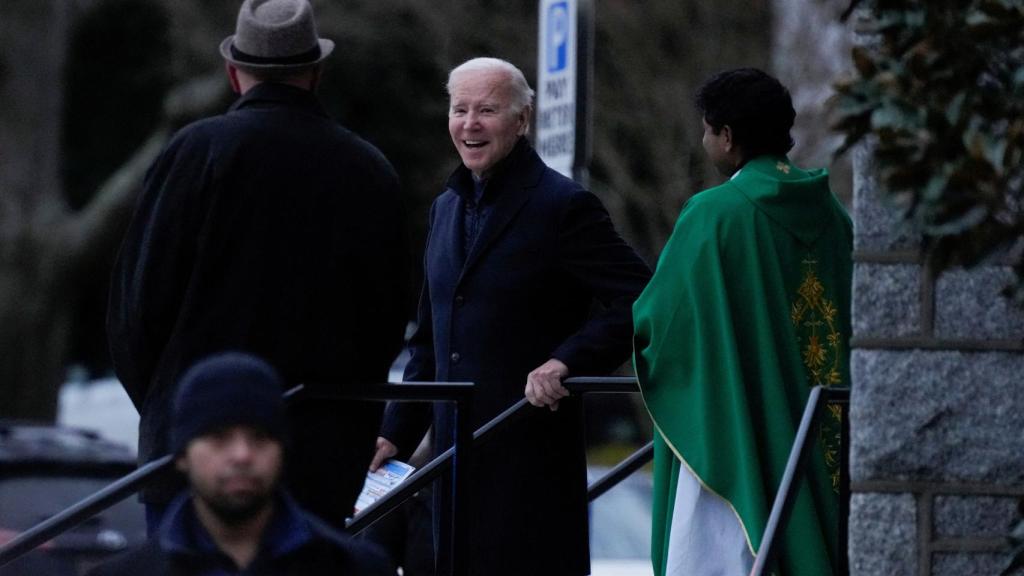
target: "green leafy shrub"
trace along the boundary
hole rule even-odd
[[[854,76],[837,83],[837,129],[846,135],[840,153],[866,138],[873,142],[880,180],[887,194],[923,232],[927,254],[940,270],[953,265],[969,266],[993,255],[1011,255],[1017,281],[1005,293],[1024,307],[1024,279],[1022,193],[1024,178],[1024,0],[871,0],[863,3],[856,29],[866,40],[853,50]]]

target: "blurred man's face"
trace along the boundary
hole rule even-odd
[[[192,440],[177,461],[178,469],[186,474],[190,483],[193,496],[227,524],[239,523],[254,517],[271,503],[280,479],[283,462],[282,446],[278,440],[259,430],[246,426],[230,426],[215,431]]]
[[[449,112],[449,132],[464,165],[479,178],[487,178],[496,164],[510,153],[519,137],[526,133],[528,125],[528,108],[515,112],[512,105],[512,92],[508,76],[504,71],[465,71],[454,79]]]
[[[704,130],[702,144],[711,162],[719,172],[725,176],[732,176],[737,170],[739,156],[732,140],[731,128],[727,125],[722,127],[716,135],[713,126],[708,124],[706,120],[702,120]]]

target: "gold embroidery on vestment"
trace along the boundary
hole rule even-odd
[[[791,319],[796,330],[797,340],[804,365],[807,370],[809,386],[830,386],[843,383],[840,371],[843,344],[837,323],[838,312],[834,303],[826,297],[824,288],[817,275],[817,260],[806,259],[802,261],[804,268],[804,278],[797,291],[798,296],[791,308]],[[842,407],[835,404],[826,404],[828,415],[820,425],[819,440],[823,448],[825,461],[832,483],[833,491],[839,492],[839,477]]]

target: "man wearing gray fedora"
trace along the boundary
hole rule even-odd
[[[231,85],[240,96],[225,114],[195,122],[177,132],[150,169],[115,266],[106,325],[116,372],[141,415],[139,457],[143,463],[167,454],[171,397],[182,372],[196,360],[225,348],[254,353],[271,363],[289,387],[299,383],[326,391],[355,382],[383,382],[402,344],[408,292],[408,252],[396,173],[379,150],[329,119],[315,95],[323,61],[332,53],[334,42],[321,38],[308,0],[245,0],[239,10],[236,31],[219,45]],[[338,527],[350,515],[371,458],[382,409],[378,404],[318,402],[299,398],[289,406],[292,443],[285,482],[300,504]],[[182,481],[170,476],[142,490],[151,532]]]

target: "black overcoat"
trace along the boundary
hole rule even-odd
[[[523,138],[487,184],[483,196],[494,200],[473,247],[464,247],[464,204],[472,195],[472,181],[464,165],[457,169],[432,207],[425,256],[425,280],[419,307],[418,327],[410,342],[411,358],[405,374],[407,381],[468,381],[476,384],[472,417],[476,428],[522,398],[528,373],[553,357],[565,362],[572,376],[603,375],[617,368],[630,355],[632,331],[631,305],[650,277],[649,268],[617,234],[601,202],[577,183],[548,168]],[[578,398],[563,399],[557,412],[537,408],[530,418],[502,432],[502,436],[475,454],[470,555],[470,574],[588,575],[589,557],[582,406]],[[388,407],[382,433],[404,452],[414,449],[432,417],[429,404],[392,403]],[[432,413],[439,448],[450,446],[454,422],[451,405],[437,404]],[[448,501],[438,500],[438,516],[448,513]]]
[[[197,359],[226,349],[246,350],[267,359],[281,372],[288,385],[305,382],[338,387],[354,381],[386,382],[389,366],[402,346],[409,276],[407,244],[396,173],[378,150],[329,119],[312,92],[281,84],[262,83],[248,91],[225,114],[191,124],[177,133],[150,169],[114,270],[107,322],[114,369],[140,412],[140,460],[145,462],[166,452],[170,402],[177,377]],[[381,417],[380,404],[344,407],[328,402],[300,401],[290,406],[292,418],[289,481],[293,494],[305,507],[338,525],[348,515],[365,476]],[[177,487],[166,482],[144,492],[144,501],[168,501]]]

